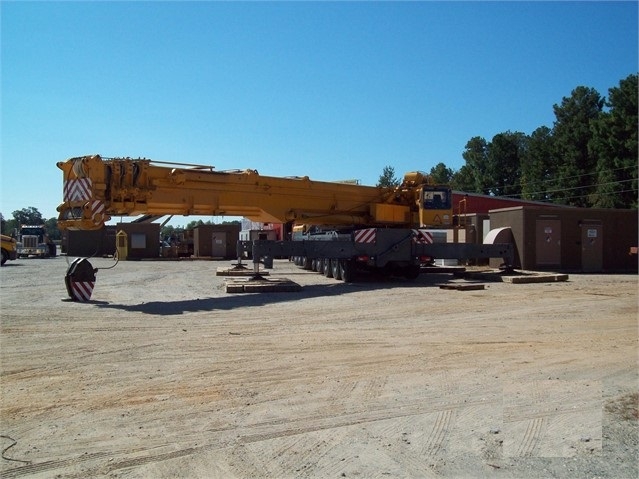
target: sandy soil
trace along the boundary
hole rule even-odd
[[[65,286],[66,257],[12,261],[0,270],[1,332],[0,477],[216,478],[370,478],[488,477],[637,478],[638,308],[637,276],[627,275],[571,275],[568,282],[533,284],[486,283],[484,291],[440,290],[440,283],[460,281],[451,275],[427,275],[414,282],[370,279],[348,285],[297,268],[285,260],[276,261],[273,278],[287,277],[305,286],[301,293],[227,294],[216,269],[231,262],[197,261],[120,262],[115,268],[99,270],[91,303],[69,302]],[[91,261],[98,269],[113,266],[114,260],[98,258]]]

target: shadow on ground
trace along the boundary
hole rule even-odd
[[[336,282],[331,284],[313,285],[304,286],[300,292],[272,292],[227,294],[227,296],[173,301],[157,301],[142,303],[135,305],[123,305],[106,302],[88,302],[100,308],[121,310],[129,312],[139,312],[152,315],[177,315],[192,312],[223,310],[232,310],[236,308],[257,307],[265,305],[318,297],[327,297],[365,291],[394,288],[413,288],[436,287],[453,279],[452,275],[436,274],[438,275],[423,275],[416,280],[412,281],[396,278],[384,279],[372,276],[359,279],[358,282],[350,283]]]

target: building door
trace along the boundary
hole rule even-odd
[[[600,272],[603,268],[603,252],[602,229],[602,224],[598,222],[594,223],[583,223],[581,226],[582,231],[581,236],[582,256],[581,254],[582,268],[582,272]]]
[[[226,257],[226,232],[215,232],[212,236],[212,257]]]
[[[536,264],[539,266],[561,266],[561,221],[558,219],[537,218],[536,223]]]

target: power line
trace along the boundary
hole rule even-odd
[[[546,190],[527,193],[529,195],[545,194],[559,192],[564,191],[577,190],[587,188],[591,188],[599,186],[614,185],[630,182],[637,181],[634,179],[628,179],[626,180],[622,180],[609,182],[599,183],[587,186],[580,186],[564,188],[557,189],[551,190]],[[503,197],[521,198],[521,194],[511,194],[509,195],[500,195]]]
[[[608,169],[604,170],[578,174],[574,175],[566,176],[562,176],[562,180],[598,175],[601,173],[613,173],[624,170],[632,169],[636,169],[638,165],[629,165],[627,166],[621,167],[613,169]],[[546,173],[546,178],[535,181],[538,183],[550,183],[556,180],[547,174]],[[522,186],[523,183],[521,179],[520,181],[514,184],[505,185],[502,187],[511,187]],[[499,184],[487,187],[489,189],[496,188],[500,188]]]
[[[602,196],[616,196],[623,193],[637,192],[637,189],[631,189],[627,190],[615,191],[608,192],[596,193],[597,195]],[[587,194],[585,195],[578,195],[567,197],[563,197],[560,199],[565,200],[579,199],[588,198],[592,195]],[[538,200],[538,201],[551,203],[549,200]]]

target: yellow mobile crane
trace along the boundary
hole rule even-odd
[[[293,232],[290,240],[238,242],[238,257],[250,248],[254,264],[278,256],[301,258],[300,263],[308,267],[312,264],[326,274],[349,282],[358,268],[377,269],[414,278],[420,273],[420,265],[432,258],[459,258],[502,257],[507,264],[512,264],[512,245],[487,245],[434,243],[428,230],[453,227],[452,196],[449,186],[433,185],[426,174],[419,172],[407,173],[399,186],[394,188],[376,187],[345,183],[313,181],[307,177],[272,177],[260,175],[256,170],[217,171],[211,167],[126,158],[105,158],[95,155],[72,158],[56,165],[63,171],[64,201],[58,208],[60,229],[92,230],[101,228],[112,216],[163,215],[219,215],[242,216],[254,221],[305,225]]]

